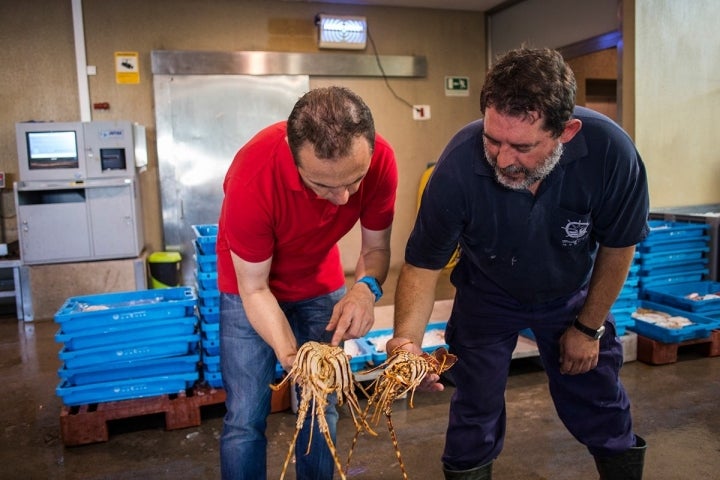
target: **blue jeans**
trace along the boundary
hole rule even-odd
[[[258,335],[249,322],[239,296],[222,293],[220,300],[220,357],[222,378],[227,397],[223,431],[220,440],[222,480],[266,480],[266,418],[270,411],[271,391],[269,386],[275,379],[276,357],[271,347]],[[287,318],[299,345],[311,340],[329,343],[333,332],[325,331],[335,304],[345,295],[345,286],[330,294],[302,301],[279,303]],[[310,411],[297,440],[295,451],[296,461],[296,478],[301,479],[332,479],[335,466],[324,436],[318,430],[317,421],[314,427],[309,455],[305,455],[308,444],[312,416]],[[333,394],[329,400],[325,413],[331,437],[335,443],[337,418],[336,399]]]

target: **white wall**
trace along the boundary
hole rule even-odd
[[[720,202],[720,157],[718,116],[720,112],[720,37],[720,3],[716,0],[635,0],[635,135],[637,146],[647,165],[650,185],[651,203],[653,208],[716,203]]]

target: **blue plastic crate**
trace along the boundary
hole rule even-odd
[[[371,345],[364,338],[345,340],[343,349],[350,357],[350,366],[352,371],[355,372],[361,370],[366,367],[367,364],[372,361],[372,354],[373,350]],[[354,352],[354,356],[350,354]]]
[[[652,275],[641,278],[640,287],[642,293],[648,288],[664,285],[676,284],[702,281],[709,273],[709,269],[702,269],[704,270],[691,271],[666,275]]]
[[[205,369],[203,371],[203,376],[202,380],[210,386],[214,388],[222,388],[224,384],[223,385],[222,374],[218,371],[212,371]]]
[[[67,351],[121,344],[142,341],[150,339],[189,335],[194,334],[198,323],[197,317],[190,316],[180,318],[153,320],[142,322],[134,322],[91,328],[71,333],[65,333],[61,328],[55,335],[56,342],[63,343]]]
[[[64,362],[65,368],[71,369],[85,367],[93,365],[109,364],[110,362],[125,361],[135,359],[157,358],[183,355],[193,353],[195,344],[199,341],[200,336],[196,334],[183,336],[147,340],[71,351],[63,347],[59,353],[60,360]]]
[[[203,355],[202,360],[203,368],[208,371],[213,372],[219,372],[221,368],[220,365],[220,355]]]
[[[643,242],[646,243],[660,241],[665,241],[673,239],[689,239],[706,235],[709,229],[709,225],[702,223],[680,222],[676,222],[654,219],[656,220],[649,220],[648,223],[650,230],[649,234]]]
[[[194,315],[197,302],[197,297],[193,287],[172,287],[161,289],[153,289],[72,297],[66,300],[54,317],[55,322],[61,324],[65,333],[74,332],[105,325],[164,318],[176,318]]]
[[[196,272],[196,279],[200,289],[205,290],[218,290],[218,274],[216,270],[212,272]]]
[[[697,249],[671,251],[654,253],[646,253],[641,258],[641,264],[645,267],[653,265],[660,265],[671,264],[679,262],[688,262],[697,261],[704,258],[710,250],[709,246],[705,246]]]
[[[196,247],[201,254],[206,255],[210,255],[215,254],[218,228],[217,224],[207,224],[205,225],[193,225],[192,227],[195,237]]]
[[[74,369],[62,368],[58,369],[58,375],[68,385],[73,386],[144,377],[185,373],[198,371],[199,354],[193,354],[170,357],[156,358],[107,363]]]
[[[194,259],[197,266],[198,271],[203,272],[217,272],[217,255],[215,254],[206,255],[199,253],[194,254]]]
[[[534,341],[535,339],[535,335],[533,331],[529,328],[527,328],[520,331],[519,334],[520,335],[526,338],[530,339]]]
[[[204,353],[208,355],[220,355],[220,342],[219,335],[213,335],[212,333],[208,336],[207,332],[203,332],[201,342],[203,349]]]
[[[200,305],[199,308],[201,318],[204,322],[209,323],[219,323],[220,313],[219,306],[208,306]]]
[[[662,276],[676,274],[682,274],[699,270],[706,268],[708,264],[708,259],[707,258],[696,261],[690,261],[670,262],[647,265],[643,265],[640,272],[641,282],[643,277],[650,276]]]
[[[649,287],[644,290],[644,298],[650,301],[667,305],[684,310],[695,312],[720,311],[720,282],[708,281],[695,282]],[[696,294],[702,297],[709,294],[718,294],[717,298],[703,300],[702,298],[694,300],[687,297],[692,294]]]
[[[193,225],[192,227],[195,237],[199,241],[215,241],[218,231],[218,224],[199,224],[197,225]]]
[[[665,343],[678,343],[689,340],[707,338],[713,328],[713,323],[709,318],[702,317],[687,311],[680,310],[664,305],[646,301],[640,302],[640,308],[666,313],[672,316],[678,316],[685,317],[694,324],[676,329],[668,328],[635,318],[635,322],[629,329],[643,336]]]
[[[166,394],[177,394],[193,386],[199,377],[199,371],[185,373],[107,382],[76,386],[69,385],[65,382],[61,382],[56,389],[56,393],[66,406],[72,406],[115,401],[151,397]]]
[[[199,301],[200,306],[207,307],[219,307],[220,301],[220,291],[217,289],[199,289],[197,293],[198,293]]]
[[[379,329],[368,333],[364,338],[368,341],[372,348],[372,363],[379,364],[383,362],[387,359],[387,352],[384,351],[385,344],[392,336],[392,329]],[[442,330],[444,333],[447,323],[448,322],[436,322],[428,324],[425,331],[426,337],[431,330]],[[428,345],[424,343],[422,349],[426,352],[431,352],[441,347],[449,348],[446,343],[440,344]]]
[[[655,241],[650,241],[646,240],[640,243],[637,248],[641,253],[641,257],[648,253],[673,252],[702,249],[708,247],[710,240],[710,236],[706,235],[701,237],[681,238],[683,237],[676,238],[662,239]]]

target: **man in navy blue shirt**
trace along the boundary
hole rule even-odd
[[[489,71],[481,94],[481,119],[461,129],[445,148],[425,189],[416,222],[409,239],[395,297],[394,337],[387,343],[387,352],[400,347],[417,353],[433,306],[436,281],[459,243],[461,256],[450,277],[457,291],[445,338],[458,361],[450,373],[455,386],[442,461],[446,479],[490,479],[492,463],[502,450],[506,427],[505,390],[509,366],[520,330],[532,328],[549,382],[549,388],[556,410],[566,427],[593,454],[601,479],[641,479],[646,443],[633,432],[629,398],[618,377],[624,356],[610,310],[624,284],[634,256],[635,246],[648,234],[648,191],[645,167],[629,136],[609,118],[574,105],[576,86],[574,75],[557,51],[522,48],[505,54]],[[422,385],[425,390],[442,390],[438,377],[432,374]]]

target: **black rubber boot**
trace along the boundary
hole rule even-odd
[[[643,473],[645,451],[647,447],[645,440],[636,435],[636,446],[620,454],[608,457],[595,457],[595,461],[597,469],[600,474],[600,480],[641,480]]]
[[[443,471],[445,476],[445,480],[491,480],[492,476],[491,474],[492,470],[492,462],[487,463],[487,464],[467,470],[449,470],[443,466]]]

